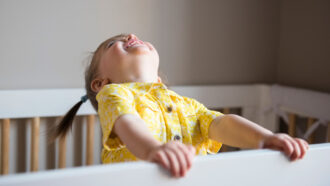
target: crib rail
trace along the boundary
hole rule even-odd
[[[318,127],[322,126],[327,127],[327,132],[326,136],[328,143],[330,140],[330,95],[314,91],[282,86],[276,85],[271,87],[270,93],[272,104],[270,108],[273,112],[284,120],[288,126],[288,131],[289,135],[294,136],[302,137],[309,141],[309,143],[313,143],[315,138],[314,132]],[[296,121],[298,117],[302,117],[306,118],[307,129],[304,133],[300,130],[298,130]]]
[[[0,185],[13,186],[37,186],[46,185],[51,186],[64,185],[78,185],[82,186],[93,185],[103,186],[108,185],[145,185],[147,186],[156,184],[161,186],[174,185],[186,186],[203,185],[213,186],[214,185],[251,185],[255,186],[262,185],[274,186],[283,185],[296,185],[307,186],[311,185],[326,186],[330,185],[329,173],[330,169],[330,143],[325,144],[311,145],[304,159],[295,162],[291,162],[281,153],[277,151],[265,150],[252,150],[241,152],[231,152],[208,156],[200,156],[195,158],[193,166],[186,176],[186,177],[178,179],[174,178],[165,170],[158,165],[146,162],[131,162],[108,165],[101,165],[60,170],[47,171],[36,173],[28,173],[8,176],[0,179]]]
[[[277,129],[277,117],[281,117],[285,119],[289,127],[288,133],[293,136],[296,136],[296,116],[301,115],[308,117],[308,128],[317,128],[320,122],[330,122],[330,95],[301,89],[291,89],[291,87],[259,85],[227,85],[225,86],[175,86],[170,88],[181,95],[194,98],[198,100],[209,108],[219,110],[225,114],[234,113],[233,110],[239,108],[242,116],[255,122],[275,132]],[[51,90],[0,90],[0,97],[1,145],[0,162],[1,174],[16,173],[17,166],[11,155],[15,154],[13,147],[19,142],[12,140],[13,131],[10,130],[12,125],[21,125],[23,122],[17,123],[16,120],[21,119],[25,119],[26,123],[31,123],[30,128],[30,143],[27,145],[30,159],[29,162],[31,172],[40,170],[40,165],[46,164],[39,159],[45,154],[40,154],[40,143],[42,139],[40,128],[43,127],[42,119],[53,117],[61,118],[84,94],[84,89],[53,89]],[[84,157],[86,165],[98,164],[101,161],[95,161],[95,157],[99,159],[95,154],[99,154],[100,144],[96,140],[101,139],[101,134],[99,130],[98,119],[95,112],[88,100],[78,111],[78,116],[86,118],[86,129],[82,142],[85,147]],[[68,163],[67,156],[73,152],[68,152],[68,136],[58,139],[57,158],[57,168],[72,167]],[[287,100],[292,100],[296,103],[308,99],[310,104],[301,106],[297,108],[297,104],[292,104]],[[328,128],[328,141],[330,141],[330,125]],[[313,135],[309,135],[308,139],[313,140]],[[225,146],[221,151],[226,151]],[[299,96],[296,96],[298,90]]]

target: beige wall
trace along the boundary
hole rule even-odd
[[[149,41],[155,45],[160,55],[160,71],[165,74],[170,84],[174,85],[195,84],[236,84],[259,83],[278,83],[330,92],[330,54],[329,50],[330,46],[330,2],[325,0],[307,1],[247,0],[142,0],[136,1],[126,0],[116,1],[90,0],[50,1],[38,0],[22,1],[0,0],[0,89],[59,88],[84,87],[83,71],[89,52],[95,50],[99,43],[111,36],[121,33],[136,33],[141,39]]]
[[[56,88],[83,87],[84,83],[83,77],[84,67],[84,61],[90,52],[95,50],[99,43],[111,36],[122,32],[131,33],[135,33],[143,39],[151,41],[157,45],[161,42],[159,30],[160,30],[160,24],[158,16],[159,2],[151,0],[137,1],[131,1],[127,0],[119,1],[86,0],[82,1],[78,0],[61,1],[41,0],[22,1],[0,0],[0,21],[1,25],[0,34],[0,59],[1,63],[0,70],[0,88],[4,89],[37,88]]]
[[[330,0],[291,0],[289,1],[282,1],[281,10],[280,46],[279,51],[279,58],[277,72],[278,82],[285,85],[307,88],[330,93]]]
[[[193,65],[191,83],[196,84],[235,84],[258,83],[274,83],[276,79],[276,74],[274,70],[276,66],[278,41],[279,15],[279,1],[273,1],[252,0],[246,1],[217,1],[215,0],[210,3],[199,3],[202,1],[196,1],[193,8],[193,14],[194,26],[192,30],[194,38],[196,42],[193,48]]]
[[[100,42],[111,36],[122,32],[135,33],[143,39],[152,42],[159,51],[161,62],[160,69],[166,76],[171,85],[194,84],[211,84],[254,83],[258,82],[271,83],[275,81],[275,61],[278,21],[278,1],[226,1],[175,0],[161,1],[149,0],[131,1],[127,0],[117,1],[94,1],[89,0],[81,1],[76,0],[66,1],[46,1],[40,0],[20,1],[0,0],[0,21],[1,25],[0,34],[0,89],[55,88],[83,87],[84,59],[88,56],[88,52],[93,51]]]

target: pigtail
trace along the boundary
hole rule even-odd
[[[101,58],[102,54],[110,42],[122,39],[126,39],[127,38],[127,34],[121,34],[108,39],[100,44],[95,52],[92,53],[91,58],[92,56],[91,62],[89,58],[88,61],[90,61],[85,70],[85,87],[87,95],[83,96],[79,102],[77,103],[66,113],[57,126],[55,126],[48,131],[50,137],[48,143],[52,143],[59,137],[64,137],[70,128],[72,128],[72,124],[75,116],[81,105],[88,99],[89,99],[91,104],[96,111],[98,110],[98,103],[96,99],[97,92],[94,92],[91,87],[92,81],[98,77],[99,62]]]
[[[72,124],[77,112],[82,104],[87,101],[88,98],[86,94],[85,96],[82,97],[80,101],[73,106],[64,116],[59,123],[52,132],[50,140],[50,142],[54,142],[55,141],[57,137],[64,137],[67,133],[70,128],[72,129]]]

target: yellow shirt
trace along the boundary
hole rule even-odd
[[[97,94],[96,98],[98,102],[98,112],[103,134],[103,147],[101,157],[103,163],[109,163],[129,161],[135,161],[140,160],[128,150],[119,137],[111,133],[115,122],[118,117],[124,114],[133,114],[143,119],[148,128],[155,138],[161,142],[165,143],[171,140],[178,140],[185,144],[192,144],[196,149],[196,154],[207,155],[207,152],[213,154],[218,152],[222,145],[222,143],[209,139],[208,134],[209,125],[215,117],[222,115],[220,112],[209,110],[202,104],[191,98],[181,96],[170,90],[162,83],[153,83],[131,82],[132,83],[113,84],[109,84],[103,87],[101,91]]]

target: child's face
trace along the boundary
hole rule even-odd
[[[102,80],[102,81],[106,80],[111,81],[104,84],[113,83],[138,82],[157,82],[158,78],[159,56],[156,50],[150,43],[141,41],[134,34],[130,34],[112,42],[108,43],[108,45],[102,54],[99,65],[99,76]]]

